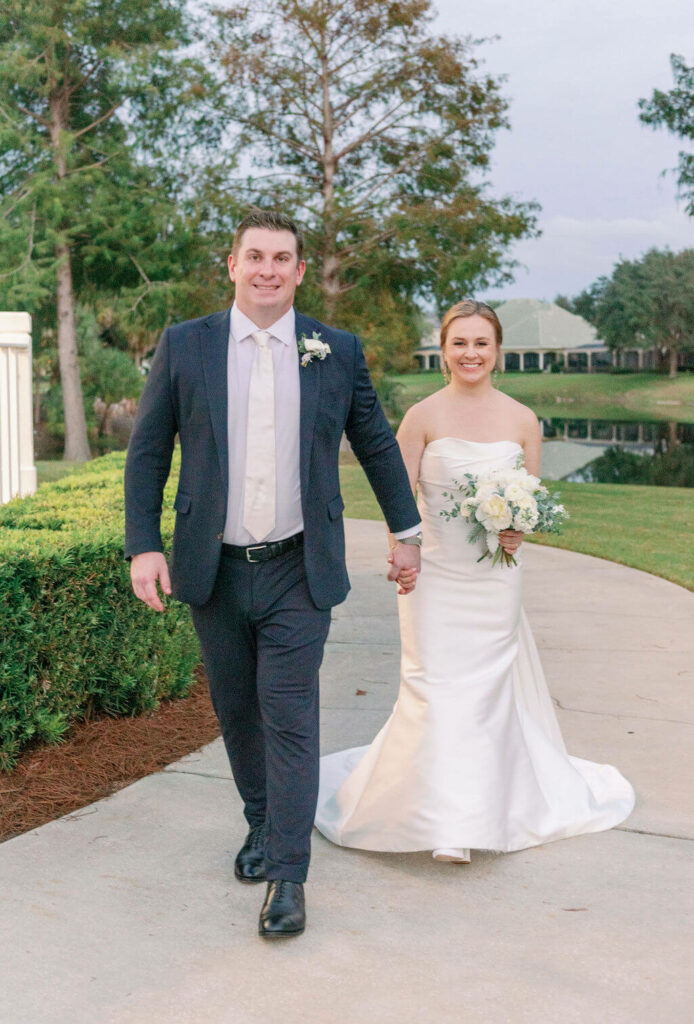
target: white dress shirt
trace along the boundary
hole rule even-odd
[[[271,336],[270,345],[275,376],[276,492],[276,517],[274,529],[260,542],[276,541],[289,537],[303,530],[300,481],[300,394],[299,357],[295,328],[295,312],[293,307],[266,330]],[[231,311],[227,366],[228,414],[229,485],[226,520],[223,538],[224,543],[241,546],[250,546],[258,543],[243,526],[244,492],[250,376],[254,360],[257,356],[257,346],[250,334],[261,329],[233,303]],[[418,533],[421,529],[419,525],[392,535],[397,539]]]
[[[300,395],[299,358],[295,330],[295,312],[292,308],[275,323],[266,329],[271,336],[270,342],[275,378],[276,492],[276,518],[274,528],[261,542],[275,541],[294,535],[303,529],[300,483]],[[227,368],[228,396],[229,484],[226,521],[223,539],[226,544],[249,546],[258,543],[243,526],[243,519],[249,387],[253,362],[257,355],[257,346],[250,334],[260,329],[234,303],[231,310]]]

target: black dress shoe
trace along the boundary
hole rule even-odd
[[[303,884],[284,880],[269,881],[265,902],[260,914],[259,933],[262,937],[272,938],[289,936],[301,934],[305,928],[305,905]]]
[[[266,835],[264,823],[250,829],[245,841],[236,858],[234,870],[236,878],[244,882],[261,882],[266,879],[265,866],[265,843]]]

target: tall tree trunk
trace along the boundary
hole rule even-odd
[[[321,279],[321,288],[326,319],[330,322],[334,317],[340,292],[339,272],[340,262],[336,254],[337,244],[337,230],[334,191],[334,180],[336,165],[333,143],[334,130],[332,106],[330,96],[329,70],[326,51],[327,43],[324,26],[322,39],[323,51],[321,55],[321,64],[323,120],[323,153],[322,157],[323,171],[323,233]]]
[[[83,462],[91,458],[87,432],[77,347],[74,311],[74,299],[69,246],[65,243],[61,243],[55,248],[59,261],[57,269],[57,306],[59,362],[63,399],[65,434],[64,460]]]
[[[677,376],[678,368],[678,350],[671,346],[668,351],[669,378],[673,379]]]
[[[74,295],[69,244],[61,240],[56,246],[57,266],[57,309],[59,362],[63,400],[65,433],[64,460],[83,462],[91,458],[88,440],[78,357],[74,310]],[[67,164],[63,144],[63,133],[66,128],[69,110],[68,94],[63,88],[53,93],[50,99],[51,126],[50,131],[58,180],[62,180],[67,174]]]

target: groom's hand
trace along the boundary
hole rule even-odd
[[[132,586],[135,595],[158,613],[165,610],[157,588],[158,581],[162,592],[167,595],[171,594],[171,587],[168,566],[164,555],[160,552],[146,552],[133,556],[130,569]]]
[[[399,584],[398,594],[404,595],[410,593],[416,585],[416,580],[421,568],[421,555],[419,546],[407,544],[395,543],[388,558],[391,567],[388,573],[388,579]]]

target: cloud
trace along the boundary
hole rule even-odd
[[[539,222],[543,233],[540,238],[519,242],[511,255],[525,266],[517,271],[516,282],[491,297],[525,297],[552,298],[558,293],[575,294],[589,285],[601,275],[610,274],[619,258],[636,259],[651,247],[678,249],[694,246],[694,220],[676,208],[668,207],[643,217],[585,218],[557,215]]]

